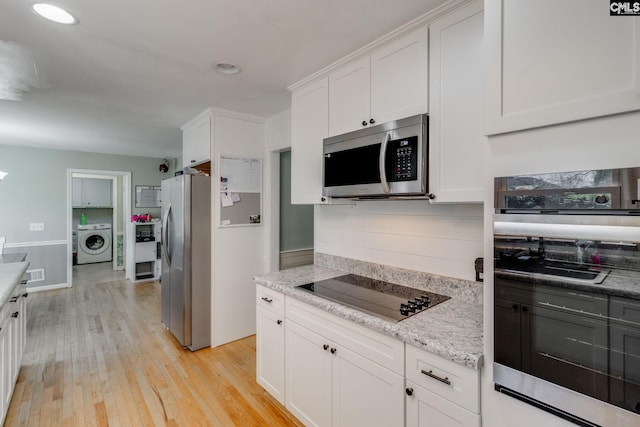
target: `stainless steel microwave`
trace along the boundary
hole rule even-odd
[[[428,115],[423,114],[324,139],[323,144],[323,195],[332,197],[355,198],[377,198],[411,196],[415,197],[426,196],[428,192]]]

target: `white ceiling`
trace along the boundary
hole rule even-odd
[[[21,101],[0,100],[0,144],[23,145],[156,157],[177,157],[181,155],[181,125],[207,107],[212,106],[267,117],[284,110],[290,105],[288,86],[441,4],[444,0],[161,0],[51,0],[72,13],[81,21],[78,25],[64,26],[46,21],[30,11],[31,0],[3,0],[0,10],[0,40],[22,43],[32,49],[39,73],[47,86],[26,92]],[[231,76],[213,72],[211,66],[218,62],[234,63],[241,68],[241,73]]]

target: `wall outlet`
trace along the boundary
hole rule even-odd
[[[45,224],[43,223],[30,223],[29,226],[29,230],[32,231],[44,231],[45,227]]]

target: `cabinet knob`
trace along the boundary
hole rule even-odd
[[[408,396],[412,396],[414,392],[413,388],[406,388],[406,390],[405,391]]]
[[[374,124],[375,122],[375,121],[372,117],[369,121],[370,124]]]
[[[522,312],[525,313],[529,312],[528,311],[528,307],[524,306],[522,308]]]
[[[366,120],[362,121],[362,126],[367,126],[368,124]]]
[[[277,320],[277,324],[280,325],[281,325],[283,321],[281,320]]]
[[[432,200],[436,198],[436,195],[433,193],[429,193],[428,196],[429,199]]]
[[[15,312],[11,314],[11,317],[16,318],[19,316],[19,312]]]
[[[196,160],[190,160],[191,163],[196,163]]]
[[[332,354],[334,354],[338,351],[337,350],[336,348],[331,348],[331,350],[330,350]]]
[[[519,307],[517,306],[519,305],[514,303],[512,306],[513,311],[516,312],[517,312]]]
[[[325,351],[329,349],[329,345],[325,344],[324,343],[323,348]]]

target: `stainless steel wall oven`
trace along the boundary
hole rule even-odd
[[[625,169],[585,171],[500,178],[496,178],[496,213],[494,217],[494,377],[495,389],[583,426],[640,426],[640,210],[638,188],[640,169]]]

